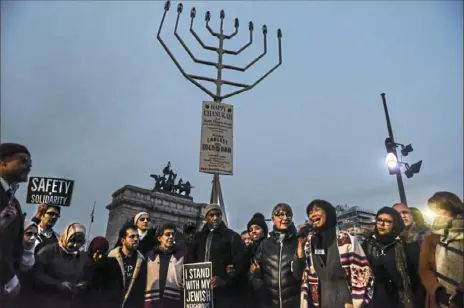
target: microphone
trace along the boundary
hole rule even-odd
[[[19,187],[19,184],[17,183],[13,183],[10,188],[11,194],[10,198],[8,202],[8,206],[11,207],[15,207],[13,202],[15,198],[15,194]],[[9,214],[8,213],[7,218],[11,218]]]
[[[307,223],[307,224],[300,229],[297,233],[297,237],[307,237],[310,232],[313,231],[314,228],[312,224]]]
[[[15,197],[15,194],[19,188],[19,184],[17,183],[15,183],[11,185],[10,189],[11,191],[11,195],[9,200],[9,204],[11,204],[13,201]]]

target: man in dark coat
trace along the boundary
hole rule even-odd
[[[115,248],[109,252],[107,257],[103,258],[96,263],[91,285],[92,293],[97,295],[95,299],[95,307],[104,308],[111,308],[115,307],[128,308],[143,308],[144,304],[147,272],[147,264],[143,255],[137,250],[139,243],[139,236],[136,225],[130,224],[125,224],[119,233],[119,239],[121,246]]]
[[[0,145],[0,302],[2,302],[2,297],[6,294],[13,296],[18,294],[20,289],[19,281],[16,275],[18,273],[23,250],[23,236],[24,216],[20,205],[18,201],[14,196],[20,182],[27,182],[28,177],[31,167],[31,161],[30,154],[26,147],[22,145],[14,143],[4,143]]]
[[[237,277],[243,276],[244,266],[244,247],[240,235],[230,229],[228,229],[222,220],[222,212],[220,208],[217,204],[209,204],[205,210],[205,217],[206,223],[200,232],[196,233],[193,240],[193,243],[189,246],[187,259],[185,263],[212,262],[212,273],[213,277],[211,283],[213,290],[214,306],[222,308],[234,307],[239,293],[238,282]]]

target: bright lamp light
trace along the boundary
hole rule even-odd
[[[424,208],[426,209],[420,209],[423,215],[428,221],[433,222],[434,218],[435,220],[436,214],[428,208]]]
[[[391,153],[388,153],[386,157],[386,163],[389,169],[394,169],[398,167],[398,160],[395,154]]]

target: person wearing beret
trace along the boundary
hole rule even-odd
[[[14,195],[18,187],[18,183],[27,182],[29,173],[31,168],[31,159],[29,151],[25,146],[14,143],[2,143],[0,146],[0,302],[6,301],[5,296],[14,296],[18,294],[20,290],[19,280],[17,275],[20,270],[21,261],[23,250],[24,216],[20,204]]]

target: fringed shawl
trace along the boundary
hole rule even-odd
[[[372,300],[374,278],[365,254],[361,246],[354,237],[350,236],[349,233],[342,231],[337,231],[337,244],[340,257],[340,261],[346,274],[347,284],[350,290],[354,308],[360,308],[363,303],[368,303]],[[301,297],[301,303],[300,308],[312,308],[319,307],[319,280],[313,264],[313,257],[311,251],[311,241],[313,233],[309,234],[305,245],[306,265],[302,278]]]

